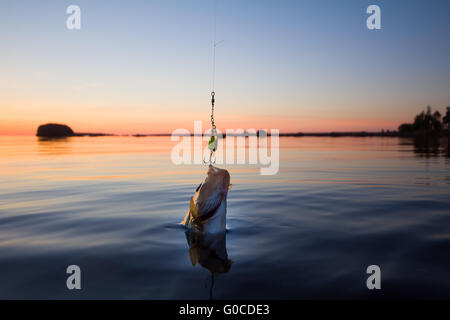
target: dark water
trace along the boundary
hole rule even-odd
[[[0,137],[0,298],[71,298],[214,299],[379,298],[450,298],[450,159],[446,142],[429,142],[392,138],[281,138],[280,171],[276,176],[260,176],[257,166],[228,166],[233,184],[228,200],[228,231],[225,239],[219,239],[213,251],[202,245],[201,239],[195,239],[191,254],[198,257],[199,264],[192,266],[186,232],[179,224],[187,211],[189,199],[206,173],[203,166],[176,166],[170,162],[170,138],[136,138],[126,137],[73,138],[62,141],[39,141],[32,137]],[[69,291],[66,287],[66,267],[72,264],[79,265],[82,271],[82,291]],[[366,286],[366,267],[373,264],[381,266],[381,290],[369,291]]]

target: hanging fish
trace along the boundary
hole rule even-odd
[[[218,168],[210,165],[204,182],[198,186],[194,195],[190,200],[190,207],[182,224],[189,228],[191,228],[204,233],[216,233],[225,232],[226,228],[226,220],[227,198],[228,191],[231,187],[230,182],[230,176],[227,170]]]

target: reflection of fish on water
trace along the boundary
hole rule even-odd
[[[186,237],[189,247],[189,254],[192,265],[194,266],[198,263],[204,268],[209,270],[213,274],[221,274],[226,273],[231,269],[232,262],[228,257],[226,246],[226,233],[214,234],[208,234],[197,232],[189,229],[186,233]]]
[[[225,232],[226,228],[227,195],[230,187],[230,176],[227,170],[218,168],[211,165],[210,164],[205,181],[199,185],[194,196],[190,199],[190,207],[182,224],[188,228],[196,230],[200,232],[213,234]]]
[[[215,281],[215,274],[225,274],[229,271],[233,262],[232,260],[228,259],[228,255],[226,247],[226,232],[214,234],[198,232],[197,230],[190,229],[185,233],[187,242],[189,246],[189,256],[193,266],[199,264],[204,268],[210,271],[211,277],[211,281],[209,287],[209,298],[213,300],[213,292]]]
[[[227,170],[221,169],[210,165],[208,169],[207,176],[204,182],[199,185],[194,195],[190,200],[190,207],[182,224],[189,229],[186,232],[186,237],[189,247],[189,254],[191,262],[193,266],[199,264],[204,268],[211,272],[211,283],[209,291],[211,300],[214,286],[214,275],[226,273],[230,270],[232,263],[228,258],[226,246],[226,222],[227,196],[230,186],[230,176]]]
[[[227,273],[230,269],[233,262],[228,257],[226,246],[226,232],[224,232],[217,234],[202,233],[195,230],[188,230],[186,233],[186,237],[189,247],[189,255],[192,265],[200,264],[204,268],[210,271],[211,275],[211,282],[209,288],[209,298],[213,300],[213,292],[215,281],[215,275]]]

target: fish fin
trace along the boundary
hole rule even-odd
[[[192,266],[195,266],[197,263],[199,259],[198,253],[196,249],[194,248],[190,248],[189,250],[189,254]]]
[[[189,222],[190,218],[190,211],[189,209],[184,219],[184,220],[180,223],[186,227],[188,227]]]
[[[192,198],[191,196],[190,203],[190,210],[189,210],[193,217],[196,218],[198,217],[198,211],[195,203],[194,202],[193,196]]]
[[[197,199],[196,209],[198,209],[196,218],[199,216],[201,217],[206,216],[213,215],[216,210],[218,209],[222,202],[222,196],[219,190],[216,193],[207,198],[201,198]]]

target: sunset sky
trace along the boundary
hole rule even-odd
[[[216,40],[224,40],[217,49],[216,63],[216,121],[219,128],[276,128],[284,132],[311,132],[395,129],[401,122],[408,121],[428,105],[443,111],[450,103],[450,1],[441,0],[427,1],[334,1],[216,0]],[[168,133],[177,128],[192,129],[194,120],[203,120],[205,129],[209,126],[214,5],[212,0],[81,1],[37,1],[1,0],[0,5],[0,135],[22,135],[35,134],[38,125],[49,122],[66,123],[78,132],[104,132],[120,134],[149,133]],[[366,28],[366,9],[371,3],[381,6],[382,29],[371,31]],[[72,4],[81,6],[81,31],[66,29],[66,8]]]

